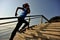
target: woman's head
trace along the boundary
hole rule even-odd
[[[24,9],[25,8],[29,8],[29,4],[28,3],[24,3],[26,4],[23,4]]]
[[[30,7],[28,3],[24,3],[26,4],[23,4],[23,8],[26,8],[27,9],[27,13],[30,13],[30,8],[28,7]]]

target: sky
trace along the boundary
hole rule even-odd
[[[49,19],[52,17],[56,16],[60,16],[60,0],[0,0],[0,18],[3,17],[14,17],[15,16],[15,12],[17,7],[22,7],[22,4],[27,3],[29,3],[31,11],[30,15],[43,15]]]

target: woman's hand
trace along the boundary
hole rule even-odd
[[[15,16],[17,16],[17,13],[15,13]]]

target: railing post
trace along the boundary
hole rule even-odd
[[[40,24],[44,23],[43,22],[43,17],[41,15],[40,20]]]
[[[29,18],[29,23],[28,28],[29,30],[30,20],[30,16]]]

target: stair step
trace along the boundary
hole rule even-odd
[[[60,32],[56,32],[48,31],[39,31],[43,34],[50,34],[51,35],[60,36]]]
[[[44,29],[42,30],[49,31],[47,30],[54,31],[58,31],[56,32],[60,31],[60,29]]]
[[[56,25],[60,25],[60,22],[56,22],[54,23],[50,23],[48,24]]]
[[[26,37],[33,37],[29,34],[25,33],[17,33],[17,35],[23,38]]]
[[[41,28],[37,26],[37,27],[32,28],[36,30],[39,29]]]
[[[56,40],[60,40],[60,36],[55,36],[47,34],[42,33],[44,34],[41,35],[48,37],[46,38],[53,40],[51,39]]]
[[[27,31],[25,33],[17,33],[15,38],[14,38],[14,40],[16,39],[16,40],[20,39],[20,40],[26,40],[26,39],[28,40],[31,39],[32,40],[32,39],[35,39],[34,36],[36,36],[37,37],[38,35],[36,35],[37,33],[32,30],[28,30],[28,32]],[[37,39],[40,37],[36,38]],[[33,35],[35,35],[33,36]],[[32,31],[33,31],[33,32]],[[17,39],[16,39],[17,38]]]
[[[39,35],[37,34],[36,30],[26,30],[25,34],[26,33],[29,34],[33,34],[37,36]]]
[[[60,25],[48,25],[48,27],[60,27]]]
[[[50,29],[54,28],[52,29],[56,28],[54,29],[60,29],[60,27],[47,27],[47,29],[52,28]]]
[[[60,27],[60,24],[59,26],[53,25],[48,25],[48,27]]]
[[[50,26],[51,27],[60,27],[60,22],[58,23],[59,22],[55,23],[50,23],[49,22],[48,27]]]
[[[16,32],[16,37],[15,35],[14,40],[20,40],[18,39],[23,40],[24,40],[24,35],[20,33],[21,34],[17,33]]]
[[[49,27],[60,27],[60,25],[46,25]]]

